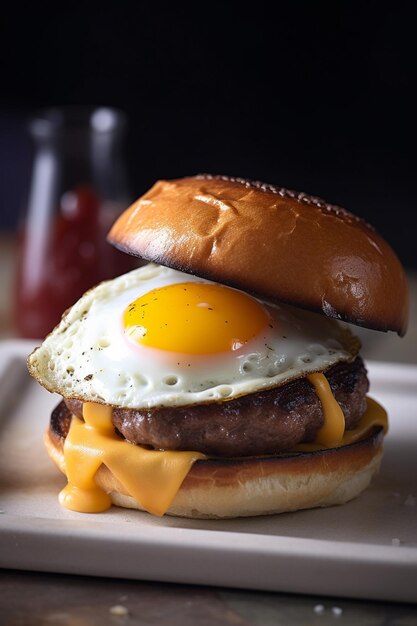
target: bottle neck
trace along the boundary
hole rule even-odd
[[[48,161],[53,164],[56,186],[63,192],[72,190],[79,186],[90,186],[105,201],[117,202],[125,205],[130,200],[124,155],[125,125],[124,117],[120,112],[110,109],[77,109],[47,111],[41,116],[33,120],[30,126],[30,130],[35,149],[35,161]]]

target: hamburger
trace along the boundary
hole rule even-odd
[[[378,470],[388,424],[385,410],[367,394],[370,385],[352,325],[404,334],[407,326],[408,294],[404,269],[388,243],[367,223],[346,210],[309,195],[258,182],[223,176],[201,175],[157,183],[118,218],[107,237],[115,247],[150,263],[90,290],[62,316],[61,322],[28,358],[29,371],[48,391],[59,393],[63,399],[53,412],[44,438],[48,454],[69,480],[60,495],[61,505],[77,511],[101,512],[113,504],[150,512],[197,518],[219,518],[270,514],[345,503],[364,491]]]

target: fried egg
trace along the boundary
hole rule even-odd
[[[61,322],[29,358],[29,370],[45,387],[66,397],[103,403],[126,408],[148,408],[160,406],[178,406],[224,400],[276,386],[314,371],[321,371],[340,361],[350,360],[357,350],[356,339],[337,322],[326,317],[287,306],[267,303],[241,291],[165,267],[149,264],[113,280],[102,283],[89,291],[65,314]]]

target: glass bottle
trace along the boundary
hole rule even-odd
[[[124,147],[126,119],[122,112],[111,108],[68,108],[46,110],[30,122],[29,131],[35,146],[35,152],[27,208],[19,233],[19,247],[14,316],[17,334],[22,337],[41,338],[48,334],[59,321],[62,313],[88,289],[103,280],[112,278],[138,265],[137,260],[115,249],[106,242],[106,235],[117,216],[128,206],[132,199],[129,188],[124,160]]]

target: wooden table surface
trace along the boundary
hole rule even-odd
[[[361,601],[323,597],[314,597],[288,594],[113,579],[4,570],[0,570],[0,626],[40,626],[54,624],[61,626],[151,625],[212,626],[223,624],[246,626],[292,625],[317,624],[324,626],[332,624],[382,626],[406,626],[417,625],[417,605]],[[363,357],[379,360],[417,363],[417,273],[409,272],[411,295],[411,318],[410,329],[405,339],[370,331],[357,331],[363,341]],[[11,300],[16,249],[13,237],[0,234],[0,339],[13,336]]]

